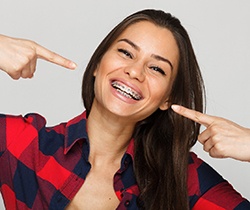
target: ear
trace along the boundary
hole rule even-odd
[[[96,66],[96,67],[93,73],[93,76],[96,77],[98,69],[99,69],[99,62]]]
[[[93,73],[93,76],[96,77],[97,71],[97,69],[95,69]]]
[[[169,104],[168,100],[164,101],[159,107],[159,109],[163,111],[168,109],[169,108]]]

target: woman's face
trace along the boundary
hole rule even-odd
[[[92,105],[92,109],[96,108],[103,113],[108,112],[123,117],[127,117],[136,122],[146,118],[159,108],[165,110],[169,107],[168,100],[172,85],[177,73],[179,54],[178,48],[175,40],[172,34],[168,29],[157,26],[150,22],[146,21],[141,21],[130,26],[116,39],[109,49],[104,55],[102,59],[94,73],[95,79],[95,98]]]

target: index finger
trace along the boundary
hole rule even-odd
[[[202,113],[179,105],[172,105],[171,107],[174,111],[180,115],[181,115],[198,123],[207,127],[213,123],[214,121],[214,117]]]
[[[48,61],[61,66],[70,69],[75,69],[77,65],[72,61],[66,58],[62,57],[62,56],[47,49],[38,44],[36,44],[36,51],[38,58],[40,58],[44,60]]]

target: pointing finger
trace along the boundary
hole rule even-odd
[[[75,69],[77,66],[74,62],[66,58],[62,57],[62,56],[51,51],[37,44],[36,45],[36,51],[38,58],[40,58],[53,63],[69,69]]]
[[[194,121],[207,127],[213,123],[214,121],[214,117],[210,116],[194,110],[189,109],[179,105],[172,105],[171,107],[176,113]]]

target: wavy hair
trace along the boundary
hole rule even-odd
[[[188,199],[187,184],[188,162],[190,149],[195,143],[199,133],[200,125],[192,121],[179,116],[170,109],[163,111],[158,109],[147,118],[137,123],[134,132],[133,137],[135,141],[135,154],[134,169],[136,178],[140,191],[140,195],[138,201],[138,205],[141,209],[150,210],[185,210],[189,209]],[[83,79],[82,88],[82,96],[88,117],[94,98],[94,83],[95,79],[93,73],[97,67],[105,53],[122,32],[129,26],[140,21],[148,21],[171,31],[175,39],[179,49],[179,60],[177,74],[169,98],[169,104],[178,104],[203,112],[204,88],[203,81],[193,48],[188,33],[177,18],[160,10],[147,9],[135,13],[127,17],[114,28],[102,41],[93,54],[86,68]]]

